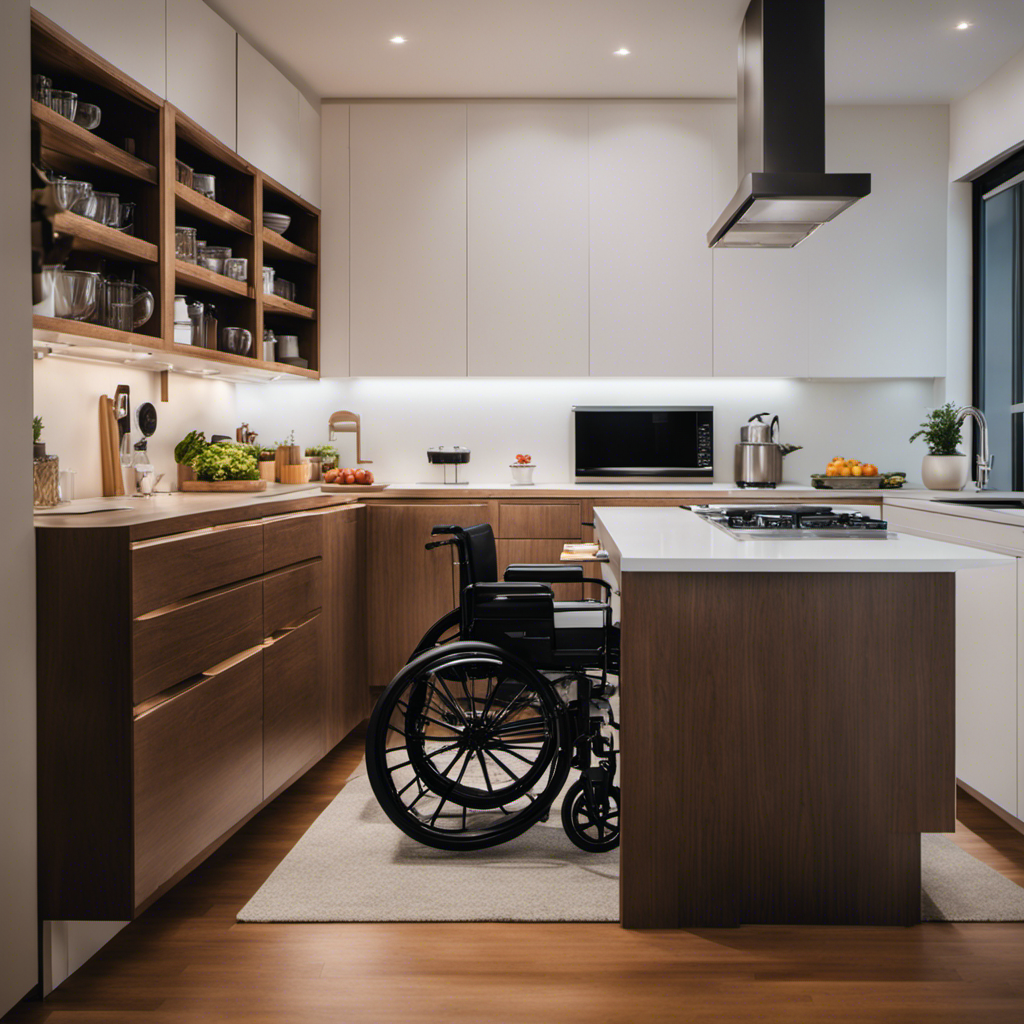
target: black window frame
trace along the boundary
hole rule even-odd
[[[1024,173],[1024,148],[1022,148],[972,181],[972,304],[973,308],[972,385],[973,405],[984,412],[985,372],[984,357],[983,318],[984,296],[982,285],[984,279],[983,212],[984,196],[1001,185]],[[1019,267],[1015,276],[1014,313],[1014,397],[1017,403],[1024,401],[1024,394],[1016,394],[1024,379],[1024,202],[1020,202],[1018,210],[1018,226],[1021,242]],[[1014,429],[1011,433],[1012,443],[1011,462],[1013,491],[1024,490],[1024,450],[1021,443],[1022,432]],[[975,428],[972,432],[972,464],[977,451],[977,433]]]

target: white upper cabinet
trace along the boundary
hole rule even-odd
[[[236,34],[234,29],[201,0],[166,0],[167,52],[167,100],[230,148],[236,148]]]
[[[590,107],[590,373],[605,376],[704,376],[712,374],[712,258],[705,236],[716,214],[713,199],[716,123],[722,119],[722,105],[711,103],[598,104]]]
[[[246,160],[292,191],[299,192],[299,153],[300,145],[298,89],[283,74],[239,35],[237,41],[237,152]]]
[[[323,198],[321,214],[320,249],[320,368],[322,377],[346,377],[350,374],[349,357],[349,243],[350,239],[349,172],[349,107],[343,104],[325,103],[322,107],[322,170]]]
[[[125,73],[162,98],[166,95],[166,57],[165,0],[76,0],[32,0],[32,6]],[[90,98],[82,95],[81,100],[86,101]]]
[[[589,362],[588,315],[588,274],[587,107],[581,104],[481,104],[468,107],[468,371],[471,376],[586,376]]]
[[[946,234],[948,203],[948,108],[937,106],[828,108],[826,126],[827,170],[872,173],[871,194],[816,231],[796,251],[806,259],[808,307],[811,337],[808,374],[812,377],[942,377],[946,370]]]
[[[466,106],[461,104],[353,104],[350,115],[351,322],[351,375],[420,376],[465,376],[467,372],[466,321]]]
[[[319,105],[314,106],[300,93],[298,98],[299,112],[299,147],[298,194],[317,207],[321,207],[321,110]]]

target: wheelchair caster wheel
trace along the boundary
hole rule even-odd
[[[610,787],[608,806],[603,814],[595,814],[588,804],[582,780],[578,780],[566,791],[563,801],[561,815],[563,828],[573,844],[586,852],[604,852],[617,848],[619,844],[619,806],[620,792],[618,787]]]

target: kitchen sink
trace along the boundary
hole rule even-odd
[[[1000,499],[980,500],[972,498],[952,498],[950,499],[933,499],[938,502],[965,505],[978,508],[994,510],[1024,510],[1024,499]]]

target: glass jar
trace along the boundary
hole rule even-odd
[[[274,294],[274,290],[275,268],[270,266],[263,266],[262,270],[263,278],[263,292],[266,294]]]
[[[195,264],[197,260],[197,229],[193,227],[181,226],[176,226],[175,231],[176,258],[186,262]]]
[[[55,455],[44,455],[35,458],[33,464],[33,501],[34,507],[45,508],[56,506],[60,501],[59,476],[59,458]]]
[[[203,347],[205,343],[204,304],[200,301],[196,300],[189,304],[188,309],[189,316],[191,323],[191,344],[195,346]]]

